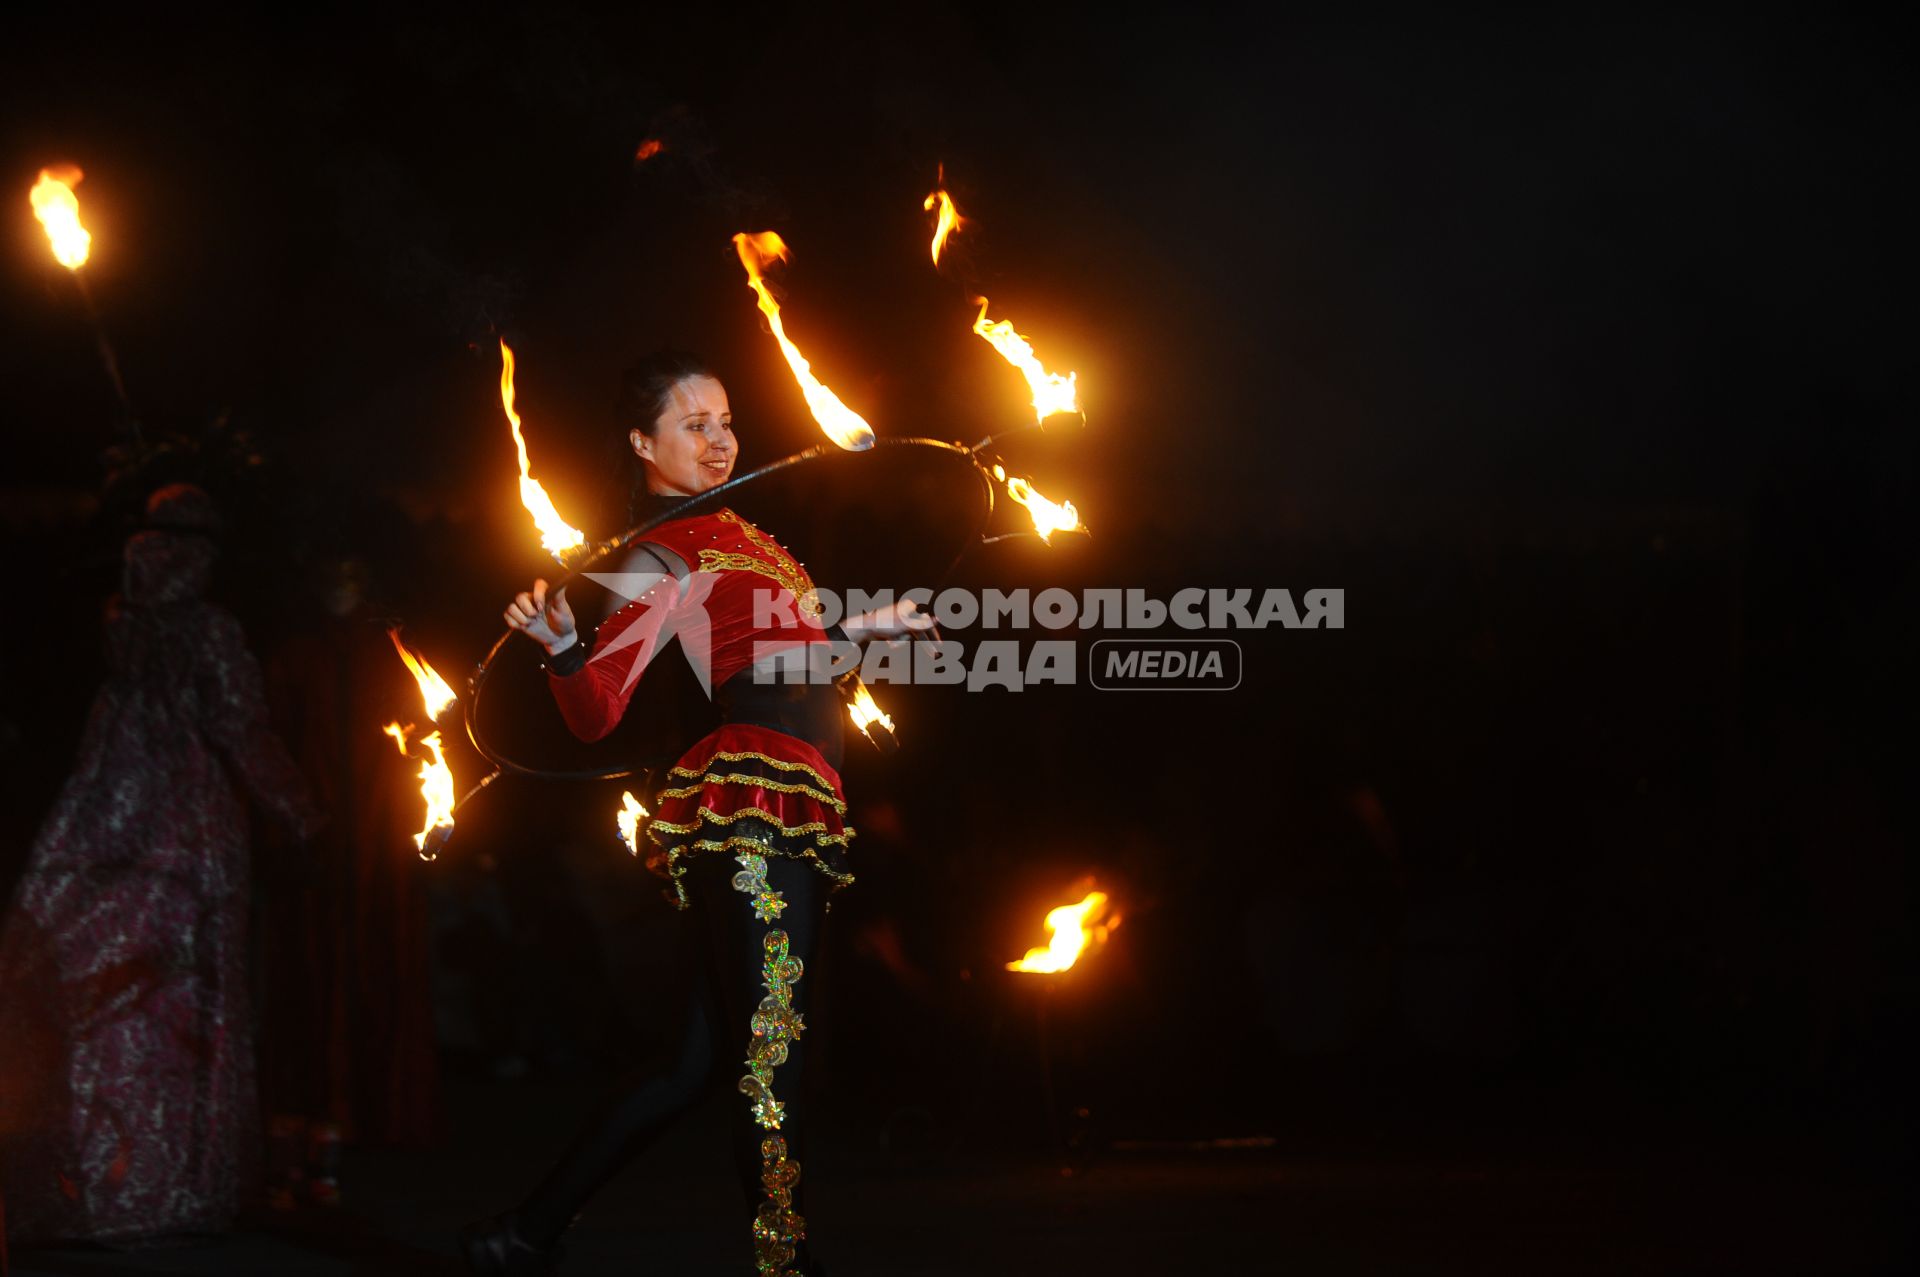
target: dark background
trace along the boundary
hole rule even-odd
[[[1346,589],[1345,630],[1244,632],[1247,678],[1232,694],[895,691],[908,747],[893,760],[853,754],[862,881],[839,908],[825,1088],[848,1128],[899,1141],[1039,1146],[1028,990],[999,972],[1082,874],[1113,891],[1127,921],[1053,1009],[1067,1080],[1105,1140],[1274,1135],[1284,1150],[1511,1145],[1528,1157],[1656,1158],[1682,1148],[1875,1179],[1909,1170],[1912,984],[1904,709],[1892,691],[1912,633],[1911,431],[1892,393],[1911,362],[1892,234],[1907,108],[1891,36],[1866,20],[1589,13],[1490,20],[1361,12],[1209,17],[1191,5],[1127,20],[945,7],[908,16],[744,13],[708,24],[660,7],[605,18],[560,5],[268,24],[11,18],[0,170],[18,195],[0,259],[6,462],[0,495],[16,622],[6,628],[4,861],[9,881],[64,774],[97,673],[97,608],[114,587],[126,492],[101,494],[115,411],[70,280],[51,261],[24,194],[42,164],[80,163],[92,285],[149,433],[190,440],[145,476],[190,474],[213,486],[235,521],[220,588],[266,654],[313,613],[315,566],[347,554],[370,561],[379,602],[450,677],[486,650],[507,592],[540,569],[497,400],[497,333],[514,341],[534,463],[562,510],[606,533],[612,394],[624,360],[667,341],[703,352],[726,376],[750,467],[816,441],[727,241],[734,230],[778,229],[797,254],[783,278],[789,330],[823,378],[882,432],[971,440],[1028,417],[1020,380],[970,333],[972,286],[1081,383],[1089,423],[1009,440],[1007,458],[1080,509],[1094,536],[979,551],[953,584]],[[605,836],[618,787],[495,787],[428,876],[454,897],[518,863],[568,866],[543,907],[652,888]],[[521,1039],[534,1074],[600,1066],[646,1029],[650,996],[621,928],[667,928],[669,914],[635,905],[583,967],[535,963],[581,1012]],[[956,241],[956,274],[930,269],[921,201],[940,163],[975,230]],[[483,1075],[505,1049],[457,1028],[448,1067]]]

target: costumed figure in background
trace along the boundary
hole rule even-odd
[[[735,1156],[749,1208],[756,1269],[763,1274],[818,1273],[806,1249],[801,1180],[804,1153],[800,1083],[809,977],[829,893],[851,881],[845,852],[853,834],[840,775],[845,708],[832,682],[805,677],[811,651],[838,639],[857,642],[908,636],[933,624],[909,601],[826,628],[807,572],[778,542],[728,508],[670,519],[629,548],[618,572],[595,575],[615,585],[617,608],[600,623],[590,649],[563,594],[537,582],[506,609],[506,620],[547,650],[550,689],[570,730],[584,740],[598,740],[616,727],[648,662],[672,636],[713,690],[723,721],[658,776],[649,802],[650,865],[669,879],[684,919],[685,1024],[670,1069],[620,1088],[521,1207],[468,1229],[462,1245],[476,1273],[511,1274],[551,1272],[561,1235],[591,1195],[718,1080],[741,1092],[733,1118]],[[694,357],[668,352],[643,361],[627,374],[623,405],[642,484],[635,519],[654,517],[729,479],[737,456],[730,409],[723,385]]]
[[[108,677],[94,702],[75,768],[38,836],[0,930],[0,1105],[6,1138],[0,1150],[11,1239],[82,1238],[121,1241],[228,1227],[257,1166],[259,1145],[253,1034],[247,979],[248,797],[304,838],[318,823],[306,786],[267,720],[260,671],[232,614],[206,600],[219,520],[204,491],[179,483],[151,495],[146,526],[125,545],[123,587],[107,618]]]

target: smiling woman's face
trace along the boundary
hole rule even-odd
[[[692,495],[723,483],[731,474],[737,453],[730,408],[724,388],[714,377],[699,376],[684,378],[673,386],[651,436],[635,429],[630,435],[633,449],[646,466],[649,490],[670,495]]]

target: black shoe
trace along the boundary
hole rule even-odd
[[[563,1253],[560,1248],[541,1249],[524,1239],[517,1230],[514,1216],[510,1213],[482,1220],[463,1229],[459,1238],[461,1250],[470,1270],[478,1277],[542,1277],[555,1272]]]

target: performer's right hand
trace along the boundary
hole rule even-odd
[[[575,619],[565,599],[565,586],[548,595],[545,581],[537,578],[530,592],[522,592],[510,603],[504,614],[508,625],[540,643],[551,656],[565,650],[578,641]]]

